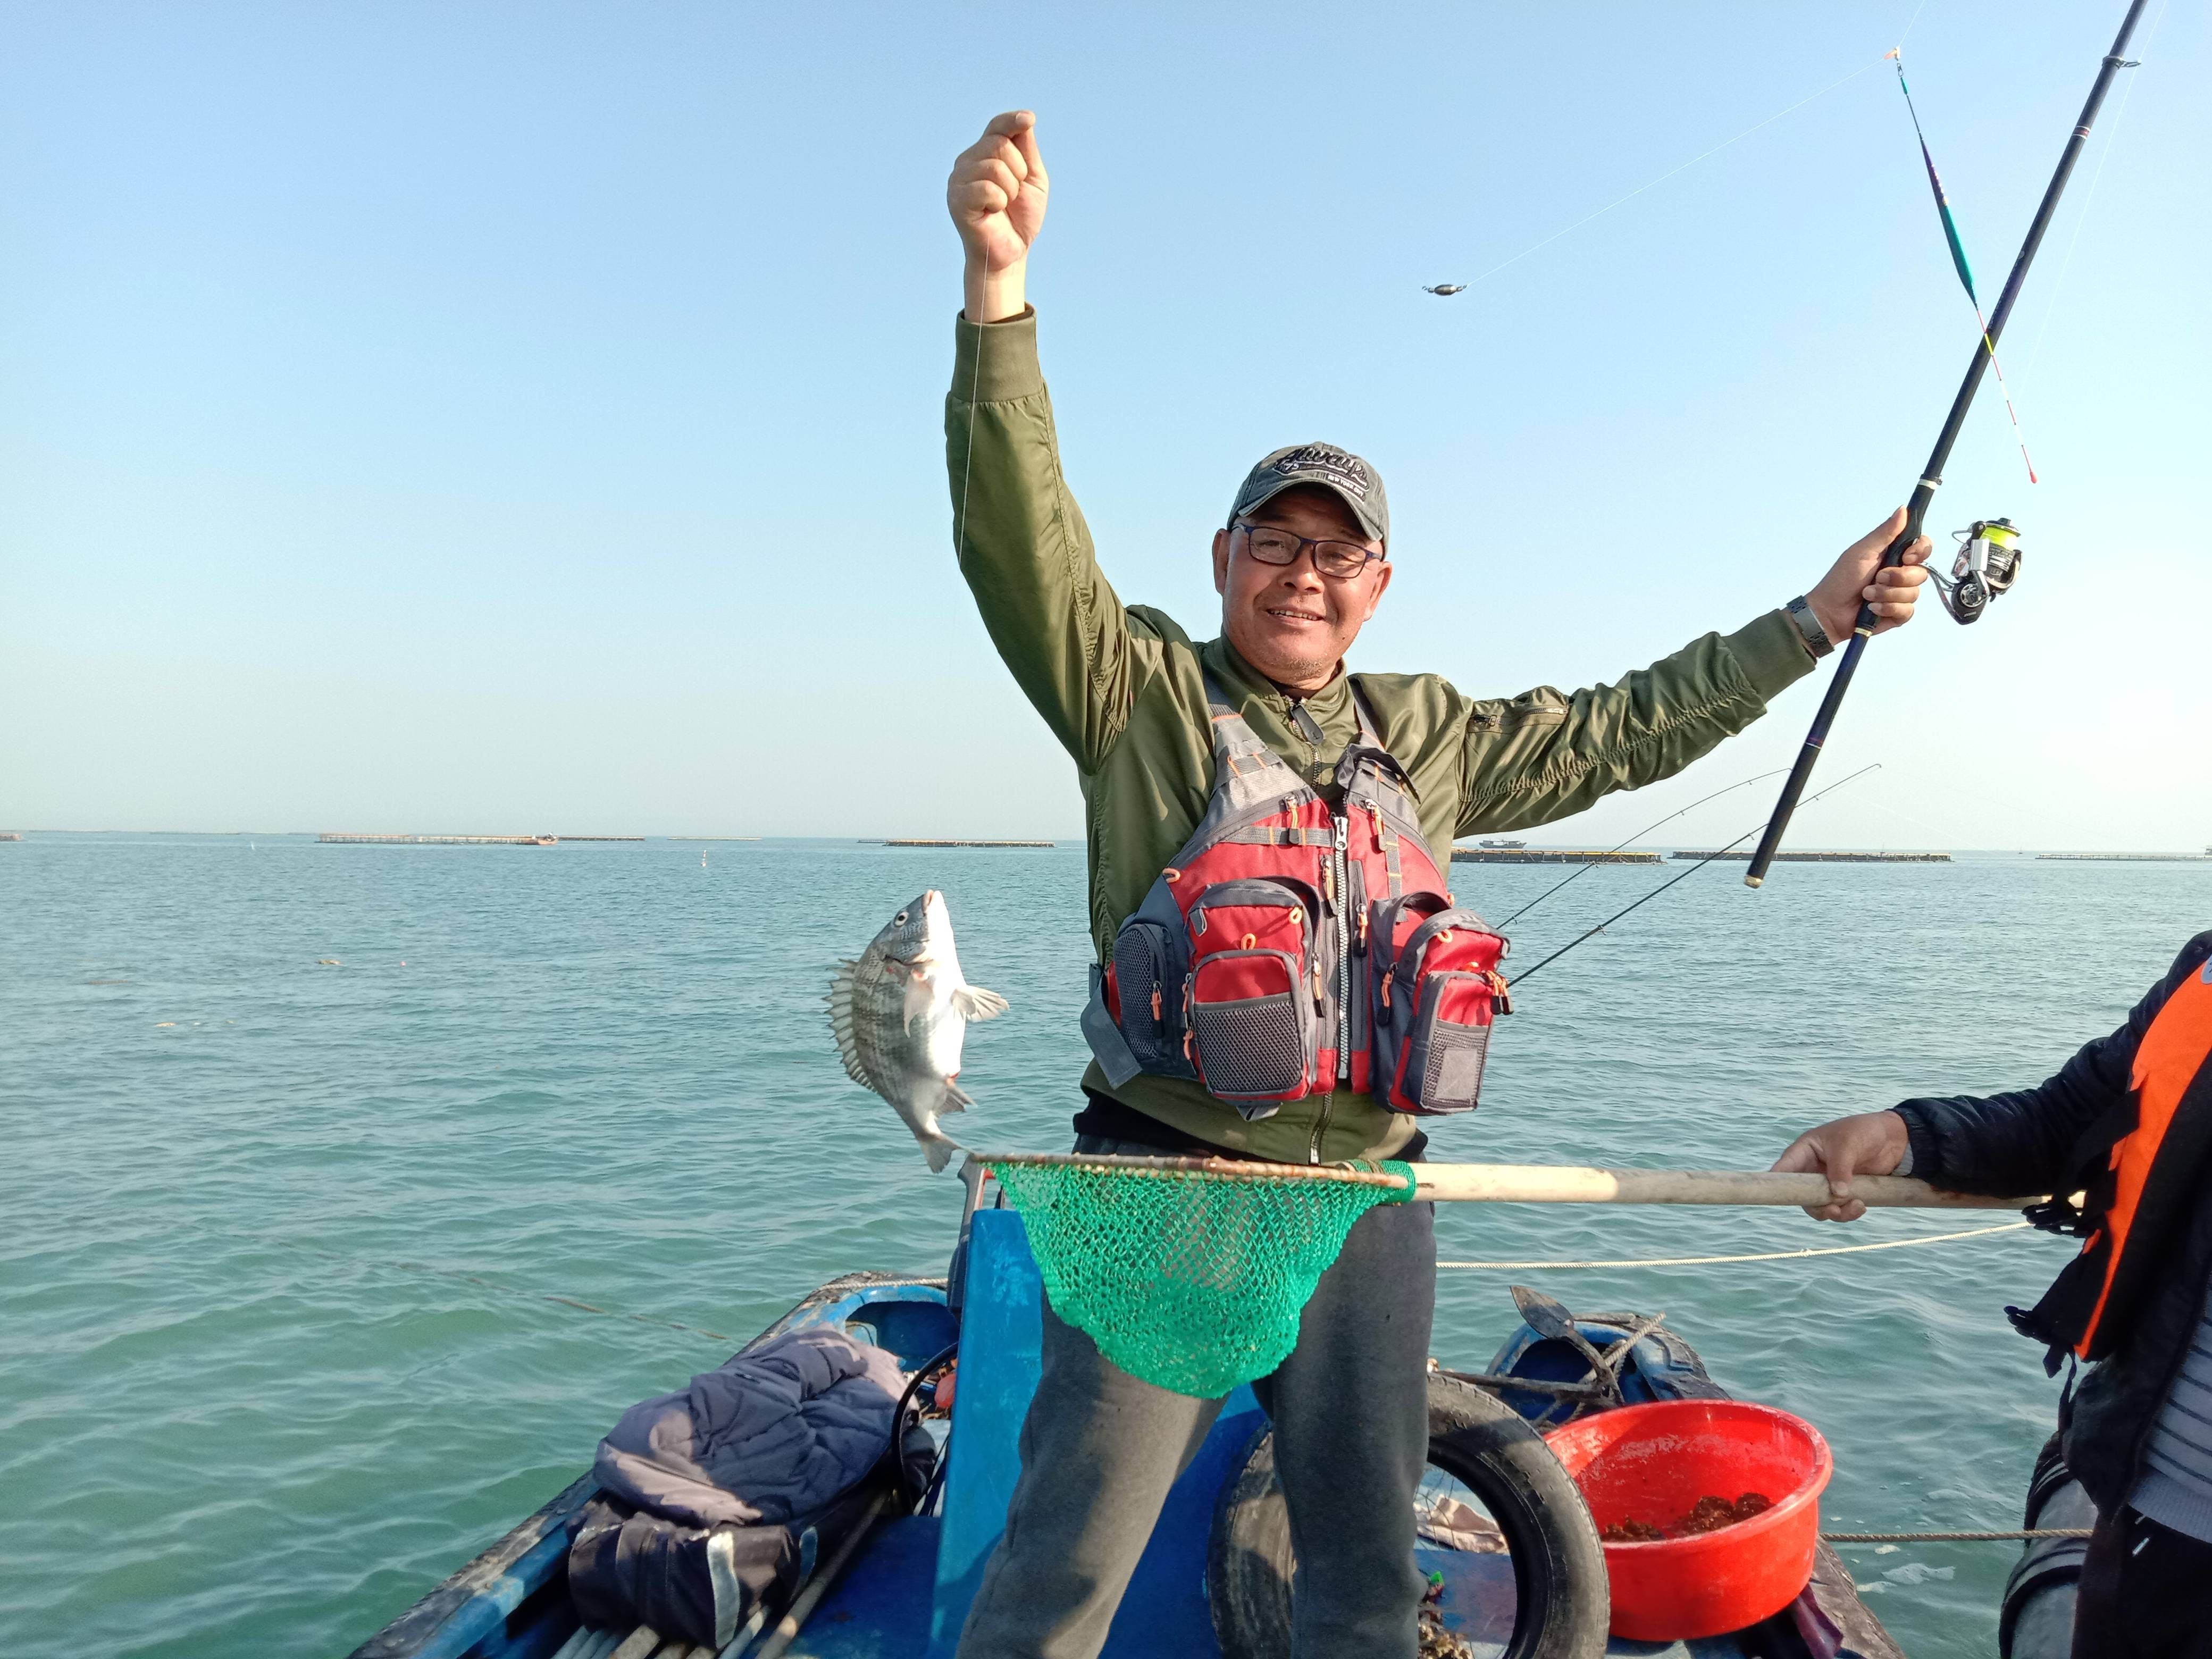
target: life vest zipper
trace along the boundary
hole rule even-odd
[[[1348,823],[1341,813],[1332,813],[1334,833],[1332,878],[1334,889],[1334,904],[1338,961],[1338,988],[1336,1022],[1337,1079],[1347,1082],[1351,1075],[1351,937],[1345,914],[1346,896],[1348,891],[1346,854],[1348,845]]]

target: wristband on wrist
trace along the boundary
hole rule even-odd
[[[1801,595],[1788,601],[1785,610],[1796,626],[1806,646],[1816,659],[1828,655],[1834,648],[1826,629],[1813,611],[1806,598]]]

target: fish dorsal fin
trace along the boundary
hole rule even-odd
[[[876,1086],[861,1060],[856,1035],[854,1001],[860,965],[857,959],[841,960],[833,975],[828,1000],[832,1030],[845,1070],[854,1081],[872,1089]]]
[[[953,992],[951,1000],[952,1009],[965,1019],[972,1022],[992,1019],[1005,1012],[1009,1006],[1007,1000],[998,994],[981,988],[964,983]]]

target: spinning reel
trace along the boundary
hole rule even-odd
[[[1964,626],[1979,619],[1993,598],[2009,590],[2017,578],[2022,556],[2016,530],[2008,519],[1977,521],[1967,530],[1953,533],[1962,544],[1948,580],[1931,568],[1929,574],[1943,605],[1954,620]]]

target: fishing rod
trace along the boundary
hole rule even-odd
[[[1755,825],[1723,848],[1692,862],[1689,867],[1646,893],[1627,907],[1589,930],[1508,981],[1509,988],[1518,984],[1675,884],[1728,854],[1759,831]],[[1880,762],[1860,769],[1807,799],[1808,805],[1873,770],[1881,769]]]
[[[1920,534],[1925,514],[2025,279],[2116,71],[2135,65],[2122,56],[2147,1],[2132,0],[2111,49],[2106,55],[2019,251],[1987,327],[1977,337],[1970,363],[1936,444],[1909,501],[1905,525],[1883,554],[1882,567],[1895,568]],[[1762,886],[1878,619],[1870,603],[1863,603],[1847,644],[1744,878],[1749,887]]]
[[[1777,769],[1732,784],[1662,818],[1607,851],[1606,857],[1618,853],[1680,817],[1735,790],[1779,774],[1787,769]],[[1594,861],[1579,866],[1574,872],[1496,925],[1500,932],[1597,866]]]

